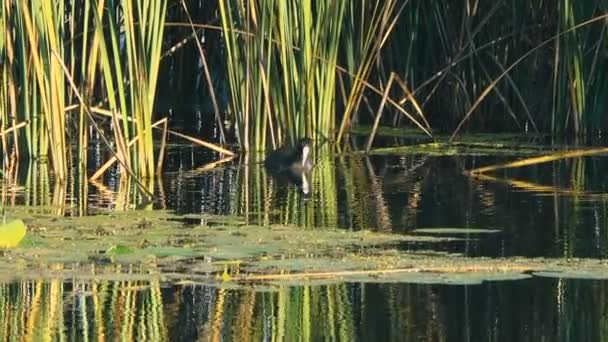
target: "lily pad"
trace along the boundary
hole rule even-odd
[[[150,254],[154,255],[158,257],[193,257],[198,256],[198,253],[191,248],[178,247],[168,246],[161,247],[149,247],[141,251],[146,254]]]
[[[534,272],[533,275],[539,277],[558,278],[581,279],[590,279],[603,280],[608,279],[608,272],[605,270],[595,270],[591,271],[587,270],[568,270],[566,271],[544,271]]]
[[[23,221],[19,219],[17,219],[0,226],[0,248],[13,248],[19,245],[19,244],[26,234],[26,227]]]
[[[469,228],[449,228],[439,227],[437,228],[420,228],[413,231],[414,233],[433,234],[483,234],[500,233],[502,230],[491,229]]]
[[[114,245],[107,249],[106,253],[114,256],[130,254],[133,253],[133,249],[127,246],[118,244],[119,245]]]
[[[28,243],[21,242],[18,247],[3,252],[10,258],[0,258],[0,282],[28,278],[37,279],[60,274],[71,279],[79,277],[111,278],[134,277],[130,270],[138,270],[144,279],[153,274],[167,281],[188,281],[229,287],[283,284],[317,284],[343,281],[472,284],[488,281],[524,279],[533,276],[592,278],[608,277],[608,263],[600,259],[526,258],[482,258],[453,254],[432,252],[432,244],[455,240],[450,234],[484,234],[501,232],[490,229],[451,227],[420,228],[413,234],[396,234],[373,231],[351,231],[336,229],[308,229],[290,225],[262,225],[233,222],[220,226],[211,226],[200,220],[188,220],[181,216],[166,211],[132,212],[120,212],[90,217],[60,217],[12,206],[11,217],[21,217],[28,225]],[[404,249],[403,244],[424,244],[426,249]],[[25,224],[16,222],[8,225],[14,229],[19,227],[24,234]],[[90,274],[91,265],[95,266],[95,275]]]

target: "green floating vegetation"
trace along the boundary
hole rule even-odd
[[[0,248],[13,248],[18,246],[25,236],[27,230],[25,225],[23,221],[19,219],[16,219],[2,225],[0,225]]]
[[[430,141],[431,139],[425,134],[420,130],[412,128],[404,127],[395,127],[379,126],[376,135],[383,137],[390,137],[403,138],[415,140]],[[368,136],[372,133],[372,125],[357,125],[350,128],[350,133],[359,135]]]
[[[113,246],[112,246],[106,250],[106,254],[113,255],[113,256],[124,255],[133,253],[133,249],[127,246],[123,245],[115,245]]]
[[[180,217],[180,219],[188,220],[203,225],[216,226],[229,225],[238,226],[246,224],[246,220],[242,217],[238,216],[220,215],[213,215],[207,214],[203,215],[187,214]]]
[[[430,156],[451,156],[455,155],[462,156],[483,156],[487,155],[494,156],[508,156],[519,155],[523,156],[536,155],[547,152],[536,146],[518,145],[520,146],[511,145],[484,143],[462,143],[434,142],[414,145],[390,147],[384,148],[376,148],[371,150],[370,154],[374,155],[417,154],[424,154]]]
[[[413,233],[430,234],[487,234],[500,233],[500,230],[492,229],[468,228],[452,228],[438,227],[436,228],[419,228],[414,230]]]
[[[571,269],[567,270],[555,271],[544,271],[534,272],[533,275],[540,277],[558,278],[581,279],[588,279],[603,280],[608,279],[608,271],[603,267],[599,268],[593,268],[577,270]]]
[[[449,142],[449,136],[436,135],[432,141],[420,132],[405,128],[380,127],[377,135],[412,140],[410,145],[374,148],[368,153],[375,155],[416,154],[423,154],[431,156],[460,155],[490,155],[495,156],[510,155],[519,155],[523,156],[536,155],[560,148],[555,146],[546,146],[539,144],[539,140],[543,136],[535,135],[495,134],[472,134],[460,136],[457,142]],[[359,126],[353,129],[356,134],[367,134],[372,129],[367,126]]]
[[[370,282],[401,282],[425,284],[467,285],[475,285],[490,281],[513,281],[527,279],[532,277],[531,275],[519,272],[503,272],[499,273],[493,272],[478,272],[456,273],[431,273],[422,272],[418,273],[410,273],[384,276],[380,277],[366,277],[350,278],[351,281]]]
[[[97,279],[152,278],[170,282],[185,282],[202,283],[226,287],[250,286],[254,284],[262,289],[279,284],[324,284],[344,281],[433,283],[450,284],[477,284],[484,281],[515,280],[535,276],[574,277],[600,279],[608,278],[608,263],[596,259],[490,258],[476,258],[432,250],[432,244],[458,240],[449,236],[406,235],[367,231],[351,231],[336,229],[313,229],[287,225],[259,225],[247,223],[245,219],[233,217],[228,221],[239,224],[210,225],[208,216],[189,215],[185,218],[166,211],[142,211],[120,212],[89,217],[58,217],[41,213],[33,214],[31,209],[14,207],[7,214],[28,224],[28,235],[18,247],[4,251],[5,258],[0,258],[0,281],[54,277]],[[484,229],[452,228],[421,228],[424,233],[481,233],[498,232]],[[402,247],[410,243],[424,243],[429,249],[409,251]]]

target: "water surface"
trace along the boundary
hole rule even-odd
[[[317,164],[311,177],[311,191],[306,195],[300,186],[271,177],[257,159],[245,156],[210,167],[220,157],[191,146],[175,145],[169,149],[163,178],[155,180],[155,208],[172,210],[195,218],[190,224],[203,224],[204,215],[228,215],[250,223],[265,225],[276,223],[296,225],[309,230],[335,228],[347,231],[371,230],[395,234],[426,234],[459,237],[455,240],[439,244],[405,243],[398,247],[404,251],[433,250],[478,257],[508,257],[515,256],[561,258],[565,264],[571,258],[604,258],[608,250],[608,179],[603,171],[608,169],[608,157],[571,159],[495,172],[472,178],[465,172],[477,167],[521,159],[527,155],[502,153],[427,154],[407,153],[369,156],[357,153],[336,154],[317,150]],[[326,285],[246,286],[234,289],[155,281],[63,280],[55,279],[18,282],[0,285],[1,319],[0,336],[37,339],[47,335],[57,339],[80,340],[81,335],[91,339],[184,340],[202,339],[251,340],[409,340],[508,341],[519,340],[604,341],[607,281],[597,280],[545,278],[536,275],[528,279],[456,286],[396,283],[352,283],[336,281]],[[65,206],[56,213],[67,215],[111,210],[129,200],[122,197],[133,184],[124,184],[116,170],[105,175],[102,183],[78,186],[86,182],[69,184],[62,189],[50,179],[34,178],[43,167],[34,165],[20,177],[20,186],[11,192],[10,204]],[[100,163],[104,156],[90,155]]]
[[[457,286],[436,285],[348,283],[318,286],[283,286],[260,291],[249,289],[222,289],[197,285],[162,284],[156,281],[121,281],[63,282],[59,280],[35,281],[0,285],[0,336],[13,340],[50,338],[56,340],[114,340],[118,339],[188,341],[197,340],[233,340],[244,341],[277,340],[406,341],[600,341],[606,339],[606,297],[608,293],[608,282],[533,278],[514,282],[487,282],[481,285]]]

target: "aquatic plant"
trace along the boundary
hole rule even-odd
[[[184,36],[165,36],[166,19],[186,14],[181,24],[196,41],[213,105],[214,117],[224,142],[223,120],[234,121],[237,141],[243,150],[259,150],[294,141],[305,134],[319,140],[343,141],[353,124],[370,123],[403,127],[403,118],[430,136],[433,131],[450,131],[456,134],[462,129],[589,133],[606,128],[604,96],[608,83],[601,75],[606,68],[606,12],[600,2],[568,2],[513,5],[502,2],[472,5],[453,2],[393,1],[312,2],[264,0],[223,0],[212,4],[183,1],[168,12],[166,0],[156,0],[146,5],[141,1],[72,1],[10,0],[0,8],[0,78],[1,140],[4,164],[11,154],[49,161],[56,180],[64,181],[73,163],[84,173],[91,133],[104,139],[120,167],[141,178],[149,178],[160,169],[161,158],[155,157],[153,127],[164,125],[163,140],[167,130],[167,122],[153,121],[154,105],[163,48]],[[210,33],[196,31],[201,27],[221,33],[214,64],[207,64],[208,47],[201,43]],[[227,97],[215,96],[213,80],[226,73]],[[220,24],[200,22],[211,10]],[[227,113],[222,113],[222,100],[229,102]]]

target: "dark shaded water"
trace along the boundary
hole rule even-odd
[[[53,281],[0,285],[0,335],[9,340],[37,340],[49,337],[53,340],[165,340],[176,341],[213,340],[258,341],[262,340],[311,341],[325,340],[358,341],[601,341],[608,338],[607,310],[608,282],[533,278],[514,282],[488,282],[481,285],[458,286],[403,284],[371,284],[351,283],[321,286],[280,287],[273,291],[233,290],[191,285],[163,285],[156,282],[117,282],[99,281],[91,283]]]
[[[333,227],[348,230],[368,229],[399,234],[408,234],[422,228],[464,228],[498,230],[490,234],[457,234],[464,240],[438,246],[443,250],[473,256],[581,257],[604,258],[608,252],[608,178],[604,175],[608,167],[608,158],[604,156],[569,159],[515,169],[492,172],[477,178],[468,177],[464,172],[477,167],[513,161],[527,157],[522,155],[450,155],[444,156],[410,155],[366,156],[358,154],[344,154],[336,156],[325,150],[317,151],[317,165],[312,172],[310,194],[306,195],[295,185],[272,178],[255,158],[242,156],[218,165],[213,164],[221,157],[197,147],[174,145],[168,150],[163,178],[155,180],[156,208],[174,210],[181,214],[238,216],[251,223],[288,223],[310,228]],[[35,174],[44,167],[35,165],[29,168],[23,166],[22,176],[17,185],[23,187],[11,196],[9,203],[15,204],[63,206],[67,215],[80,212],[112,209],[134,199],[125,194],[134,187],[132,183],[124,184],[115,170],[107,173],[102,181],[81,189],[79,184],[86,184],[85,180],[70,184],[64,190],[52,185],[52,180],[36,179]],[[91,170],[96,170],[108,157],[101,148],[90,153]],[[408,249],[428,248],[422,244],[402,246]]]
[[[253,289],[232,290],[190,285],[161,284],[157,282],[89,282],[37,281],[0,285],[0,335],[34,340],[49,335],[59,339],[81,340],[83,336],[113,340],[123,336],[139,340],[191,340],[199,338],[214,340],[414,340],[499,341],[530,340],[594,341],[607,339],[608,330],[606,304],[608,281],[553,279],[534,277],[526,280],[494,282],[465,286],[343,283],[334,285],[281,287],[269,292],[260,292]],[[317,151],[317,166],[312,173],[310,194],[304,194],[300,187],[271,178],[259,163],[243,157],[214,168],[204,168],[207,163],[217,160],[217,156],[192,147],[173,146],[167,154],[167,167],[163,179],[156,181],[156,207],[171,209],[183,214],[236,216],[243,220],[260,224],[279,223],[297,224],[307,228],[332,227],[348,230],[369,229],[406,235],[422,228],[473,228],[499,231],[485,234],[455,234],[463,240],[438,245],[408,244],[401,247],[408,250],[433,248],[473,256],[517,256],[566,258],[575,257],[604,258],[608,251],[608,179],[605,174],[608,164],[606,157],[572,159],[492,173],[480,178],[467,177],[463,172],[472,168],[515,160],[524,157],[479,155],[441,156],[412,155],[368,156],[349,154],[334,156],[326,151]],[[85,193],[68,189],[62,196],[48,183],[41,187],[27,178],[22,182],[27,188],[13,196],[13,203],[40,204],[67,203],[67,214],[78,211],[83,198],[87,199],[86,208],[110,209],[118,203],[122,184],[116,173],[109,173],[104,180],[105,186],[90,185]]]
[[[608,178],[604,175],[608,167],[608,157],[572,159],[491,173],[482,178],[471,178],[462,172],[478,167],[517,160],[525,156],[443,156],[433,157],[421,155],[382,156],[347,155],[321,158],[313,172],[311,196],[306,196],[293,184],[280,183],[268,176],[261,165],[253,163],[245,167],[237,161],[219,170],[186,176],[177,169],[165,177],[166,206],[183,213],[242,215],[253,222],[270,223],[276,222],[297,224],[308,227],[334,227],[352,230],[367,229],[404,234],[423,228],[466,228],[500,230],[492,234],[454,235],[465,240],[442,245],[443,250],[474,256],[581,257],[605,258],[608,251]],[[191,159],[192,164],[185,167],[196,168],[197,153],[191,153],[187,159],[181,154],[193,151],[174,150],[170,158],[177,160]],[[410,245],[403,248],[427,248],[423,245]]]

